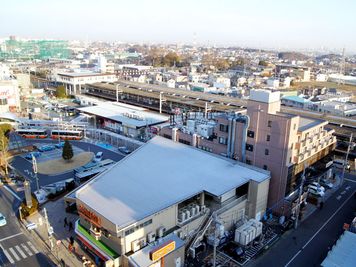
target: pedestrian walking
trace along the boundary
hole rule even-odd
[[[69,231],[73,230],[73,223],[70,221],[68,225],[69,225]]]
[[[324,202],[322,202],[324,201],[320,202],[320,207],[319,205],[320,210],[323,208]]]
[[[66,267],[65,261],[62,259],[60,261],[61,267]]]
[[[74,245],[74,240],[73,236],[70,236],[70,244],[73,245]]]

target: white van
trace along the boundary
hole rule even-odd
[[[95,156],[93,161],[96,162],[100,162],[102,160],[103,156],[103,152],[97,152]]]
[[[333,166],[336,168],[343,169],[343,168],[345,164],[345,169],[348,170],[350,169],[350,164],[345,162],[345,160],[336,159],[334,160],[333,161]]]

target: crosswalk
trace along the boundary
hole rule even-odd
[[[39,253],[39,252],[35,247],[30,241],[27,241],[27,242],[16,245],[12,247],[6,248],[2,248],[3,252],[11,264],[13,264],[16,262]]]

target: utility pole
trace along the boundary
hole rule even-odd
[[[304,163],[303,171],[302,175],[302,179],[299,190],[298,196],[298,200],[296,208],[295,217],[294,225],[294,229],[297,229],[298,225],[298,222],[300,210],[301,198],[303,190],[305,179],[305,175],[306,163]]]
[[[346,166],[348,165],[348,158],[351,147],[353,143],[352,140],[353,142],[353,133],[351,133],[348,146],[346,155],[344,165],[343,163],[343,167],[341,179],[341,185],[339,186],[342,186],[344,182],[344,178]]]
[[[216,226],[218,226],[218,222],[216,212],[213,217],[214,223],[214,239],[213,243],[214,241],[213,252],[213,267],[216,267],[216,251],[218,243],[217,231],[218,227]]]
[[[37,188],[38,193],[39,191],[39,181],[37,173],[37,163],[36,159],[34,155],[32,155],[32,158],[33,170],[36,182]]]
[[[53,227],[51,227],[48,219],[46,208],[43,209],[44,212],[46,225],[48,236],[49,241],[51,250],[53,249],[53,242],[52,237],[53,231]]]

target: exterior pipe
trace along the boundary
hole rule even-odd
[[[247,133],[248,129],[250,125],[250,117],[248,115],[244,115],[245,121],[243,134],[242,141],[241,153],[242,155],[242,162],[246,163],[246,149]]]
[[[231,139],[230,152],[230,156],[228,157],[233,158],[235,149],[235,141],[236,125],[237,118],[235,115],[232,121],[232,128]]]
[[[233,122],[233,118],[229,118],[228,121],[229,119],[228,130],[228,135],[227,142],[228,140],[227,147],[227,157],[231,158],[231,152],[232,148],[231,150],[232,145],[231,136],[232,138],[233,125],[232,120]]]

